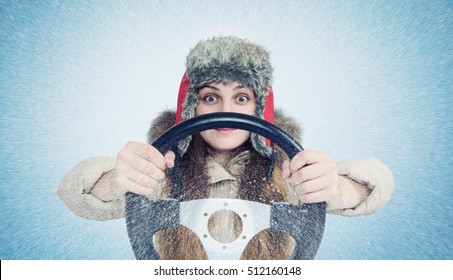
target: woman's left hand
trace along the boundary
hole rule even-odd
[[[298,195],[299,199],[302,203],[314,203],[332,200],[336,196],[338,188],[339,180],[337,172],[337,167],[336,163],[329,154],[323,152],[307,150],[303,150],[293,157],[291,161],[286,161],[283,166],[283,178],[289,181],[289,185],[294,188],[295,193]]]

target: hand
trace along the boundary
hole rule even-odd
[[[131,141],[117,154],[117,163],[112,175],[111,183],[113,192],[115,196],[123,195],[128,192],[132,192],[138,194],[147,196],[158,194],[160,190],[163,186],[163,182],[165,178],[165,169],[174,167],[175,154],[171,151],[167,152],[164,157],[157,149],[150,145]]]
[[[298,195],[299,199],[302,203],[314,203],[332,200],[336,196],[339,182],[337,171],[337,167],[335,162],[330,155],[322,152],[305,150],[298,153],[290,162],[286,161],[283,166],[283,178],[287,180],[290,186],[294,188],[295,193]]]

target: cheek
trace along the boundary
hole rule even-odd
[[[250,138],[251,132],[243,130],[240,130],[241,134],[242,132],[243,138],[243,139],[248,140],[246,139]]]
[[[196,105],[198,106],[195,108],[195,116],[199,116],[201,114],[200,111],[200,105]]]
[[[204,141],[206,142],[207,141],[207,137],[206,139],[208,133],[207,129],[206,131],[203,131],[199,133],[199,134]]]
[[[208,106],[199,103],[195,109],[195,115],[197,116],[205,114],[218,112],[222,111],[220,107],[219,109],[218,106]],[[255,114],[255,103],[252,103],[245,106],[237,106],[235,105],[231,106],[231,111],[235,112],[254,116]]]
[[[246,106],[240,110],[240,114],[241,113],[249,115],[253,115],[251,116],[255,115],[255,104],[248,106]]]
[[[255,115],[256,109],[256,100],[252,100],[251,102],[247,104],[248,105],[244,107],[245,112],[243,113],[250,115]]]
[[[205,114],[214,112],[216,110],[212,107],[214,106],[206,106],[202,104],[198,104],[196,108],[195,109],[195,115],[197,116]]]

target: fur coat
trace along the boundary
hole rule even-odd
[[[224,166],[216,163],[210,155],[210,150],[200,137],[194,136],[191,144],[181,160],[179,173],[181,177],[182,189],[179,198],[184,201],[211,197],[240,199],[269,204],[276,202],[288,202],[297,203],[295,196],[288,188],[282,176],[280,167],[285,155],[278,149],[276,153],[276,160],[272,167],[269,166],[269,161],[254,150],[250,142],[247,142],[232,152],[231,160]],[[157,236],[156,241],[158,250],[164,259],[206,259],[206,255],[198,238],[185,227],[181,226],[179,228],[160,232]],[[256,235],[249,243],[243,253],[242,258],[247,259],[288,259],[294,245],[292,238],[284,234],[266,230]],[[240,231],[240,220],[235,217],[233,213],[219,213],[217,217],[213,217],[210,230],[212,236],[221,240],[235,240]],[[161,134],[171,127],[175,116],[174,112],[168,111],[155,120],[150,130],[148,139],[150,144]],[[276,125],[288,132],[300,142],[300,130],[294,121],[287,117],[281,111],[276,111]],[[162,197],[173,197],[171,180],[168,180],[163,190]],[[274,168],[270,179],[266,180],[268,168]],[[219,173],[226,173],[231,175],[220,179]]]
[[[276,164],[273,168],[272,179],[261,184],[254,185],[265,177],[268,162],[254,151],[248,143],[235,150],[230,163],[226,166],[221,166],[210,160],[209,151],[195,136],[190,149],[185,155],[180,167],[184,187],[181,191],[181,199],[186,200],[210,196],[233,198],[234,197],[265,203],[276,201],[286,201],[297,204],[297,200],[282,179],[280,165],[286,156],[280,151],[276,151]],[[118,197],[109,201],[103,201],[91,194],[91,191],[99,180],[115,168],[116,158],[99,156],[88,158],[82,161],[69,171],[58,186],[57,192],[60,198],[71,211],[77,215],[92,220],[106,220],[123,218],[125,213],[125,197]],[[351,207],[344,207],[350,200],[347,193],[342,191],[340,186],[336,204],[327,208],[328,213],[346,216],[355,216],[371,214],[383,207],[389,200],[394,188],[394,179],[392,173],[384,163],[375,158],[362,158],[337,162],[339,176],[347,178],[364,188],[367,194],[358,205]],[[205,258],[200,242],[186,229],[181,227],[174,231],[162,233],[156,237],[160,252],[164,258],[189,259]],[[265,231],[255,236],[241,257],[247,259],[284,259],[291,254],[293,243],[290,237]],[[150,143],[174,123],[175,112],[166,111],[153,121],[147,137]],[[294,120],[286,116],[281,111],[275,110],[275,124],[300,141],[301,130]],[[167,181],[161,197],[173,196],[171,182]],[[162,242],[166,238],[171,242]],[[229,219],[235,224],[235,219]]]

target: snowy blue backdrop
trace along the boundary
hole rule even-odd
[[[453,121],[453,1],[180,1],[16,1],[0,0],[0,259],[133,259],[123,219],[104,222],[89,221],[72,214],[57,197],[56,188],[65,174],[82,159],[95,155],[113,156],[130,140],[145,142],[147,130],[151,120],[162,110],[175,107],[177,90],[184,70],[185,55],[198,40],[218,35],[238,35],[264,45],[271,53],[275,71],[274,88],[277,107],[283,107],[304,126],[304,148],[327,151],[340,160],[373,155],[383,160],[394,172],[396,188],[392,199],[386,207],[374,215],[355,218],[329,216],[325,234],[317,259],[453,259]]]

